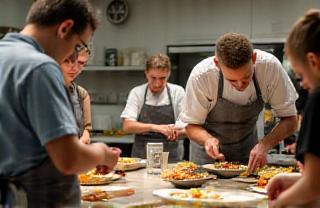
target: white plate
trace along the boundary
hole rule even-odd
[[[97,187],[89,186],[81,186],[81,196],[84,196],[89,195],[95,193],[95,191],[99,190],[100,191],[105,191],[107,194],[109,199],[110,198],[127,196],[134,194],[134,189],[130,187],[124,186],[101,186]]]
[[[263,194],[267,194],[267,192],[266,188],[261,187],[254,185],[253,185],[249,187],[249,190],[255,192]]]
[[[117,170],[127,171],[131,170],[135,170],[137,169],[146,167],[146,161],[145,159],[137,158],[132,158],[136,160],[136,162],[134,163],[117,163],[117,164],[114,169]]]
[[[94,177],[101,178],[101,181],[91,181],[84,183],[85,182],[80,182],[79,181],[80,185],[84,186],[89,185],[106,185],[112,183],[112,182],[117,180],[121,178],[122,178],[122,176],[118,174],[116,174],[112,172],[110,173],[109,173],[105,175],[97,175]]]
[[[297,164],[297,162],[294,155],[278,154],[268,154],[267,157],[268,164],[280,165],[287,166],[293,166]]]
[[[192,205],[197,206],[224,206],[222,207],[231,206],[251,206],[256,205],[266,199],[266,196],[259,194],[241,190],[219,189],[215,189],[215,193],[221,196],[223,199],[210,199],[188,198],[182,198],[175,196],[171,196],[172,193],[185,193],[191,190],[171,189],[160,189],[155,191],[154,189],[153,194],[165,200],[182,204]]]
[[[251,183],[249,184],[255,183],[259,180],[258,179],[250,177],[237,177],[230,179],[237,182],[247,183]]]
[[[209,172],[212,173],[225,177],[229,178],[231,177],[235,177],[239,175],[246,170],[245,168],[235,169],[225,169],[219,168],[219,169],[214,167],[214,164],[206,164],[202,166],[202,167]]]
[[[213,180],[217,178],[215,175],[210,175],[205,178],[197,179],[193,179],[175,180],[164,180],[170,182],[176,187],[179,188],[190,188],[199,187],[203,184],[209,180]]]

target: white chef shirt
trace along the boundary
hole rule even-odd
[[[137,121],[139,115],[144,103],[144,99],[145,93],[147,87],[147,83],[134,87],[130,92],[128,98],[127,103],[120,117],[135,121]],[[185,95],[184,89],[180,86],[175,84],[167,83],[168,88],[169,87],[171,95],[174,114],[175,120],[177,120],[181,110],[182,101]],[[146,99],[146,104],[154,106],[159,106],[171,104],[170,103],[166,87],[160,94],[153,94],[148,87]],[[180,126],[177,127],[185,127],[179,122],[175,124]]]
[[[279,117],[286,117],[296,115],[297,111],[296,112],[295,102],[298,97],[298,95],[289,77],[278,59],[271,54],[260,50],[254,50],[257,52],[257,56],[255,66],[255,75],[262,94],[263,101],[270,104],[275,113]],[[214,57],[210,57],[203,60],[195,66],[191,73],[186,86],[186,96],[183,103],[180,118],[183,122],[195,124],[204,124],[208,114],[214,107],[217,101],[219,77],[219,70],[214,61]],[[245,105],[251,103],[257,99],[256,91],[253,80],[250,83],[244,91],[239,91],[234,88],[228,80],[224,79],[223,93],[222,97],[236,104]]]

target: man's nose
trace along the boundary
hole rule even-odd
[[[156,80],[156,86],[158,87],[162,86],[162,81],[160,80]]]
[[[244,85],[245,84],[241,81],[237,81],[237,87],[241,89],[242,89],[242,88]]]

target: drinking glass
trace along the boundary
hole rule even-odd
[[[147,172],[148,174],[157,175],[161,174],[162,155],[163,149],[163,143],[147,143]]]

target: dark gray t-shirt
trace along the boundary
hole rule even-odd
[[[13,176],[18,175],[39,164],[48,157],[44,145],[53,140],[66,135],[78,135],[78,130],[68,96],[67,96],[62,73],[57,63],[50,57],[46,55],[41,47],[36,41],[29,37],[16,33],[8,33],[0,42],[0,176]]]
[[[296,152],[296,157],[300,162],[304,163],[304,157],[306,153],[312,154],[320,158],[320,140],[319,142],[320,136],[319,126],[320,118],[320,108],[319,110],[320,102],[320,88],[317,88],[313,93],[309,95],[304,112],[301,126],[297,143]]]

